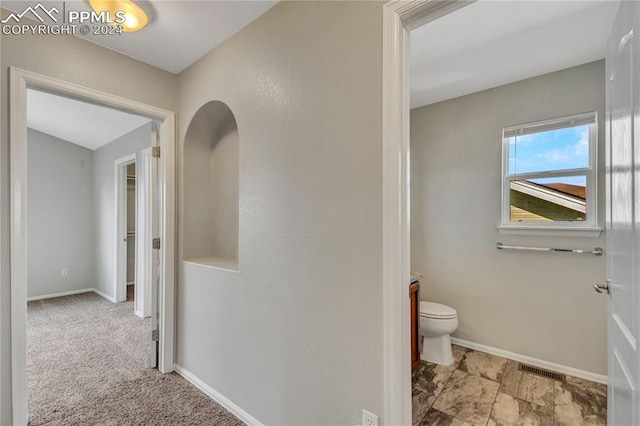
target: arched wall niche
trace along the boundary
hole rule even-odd
[[[210,101],[202,106],[194,116],[187,130],[184,145],[183,183],[184,199],[184,235],[183,256],[185,261],[226,269],[238,270],[239,200],[239,140],[236,120],[231,110],[225,103],[218,101]]]

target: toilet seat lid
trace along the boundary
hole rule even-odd
[[[432,302],[420,301],[420,316],[437,319],[451,319],[457,317],[457,311],[449,306],[437,303]]]

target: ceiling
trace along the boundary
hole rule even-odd
[[[178,73],[196,61],[275,5],[278,1],[248,1],[242,0],[218,1],[156,0],[152,1],[136,0],[150,15],[150,24],[139,32],[107,36],[81,36],[88,40],[169,72]],[[34,90],[28,90],[27,105],[27,121],[28,127],[84,147],[94,150],[149,122],[149,119],[108,108]],[[40,0],[49,10],[54,6],[59,10],[91,10],[88,1],[62,1]],[[2,0],[2,7],[18,13],[35,4],[36,0]]]
[[[151,17],[150,23],[143,30],[133,33],[124,33],[120,35],[77,35],[85,39],[156,67],[177,74],[196,61],[275,5],[278,1],[268,0],[249,1],[241,0],[214,1],[210,0],[191,1],[187,0],[156,0],[152,1],[136,0],[136,3],[143,7]],[[42,3],[49,7],[55,6],[60,10],[91,10],[88,1],[60,1],[43,0]],[[3,0],[1,6],[18,13],[37,1]]]
[[[39,91],[27,89],[27,127],[84,147],[93,150],[97,149],[103,146],[151,121],[149,118],[126,113],[110,108],[87,103]]]
[[[543,74],[598,60],[603,58],[608,37],[619,3],[618,1],[502,1],[480,0],[411,32],[410,63],[411,108],[427,105]]]

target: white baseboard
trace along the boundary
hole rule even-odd
[[[116,302],[115,298],[108,295],[94,288],[90,290],[92,291],[98,295],[112,302],[112,303],[116,303]]]
[[[197,377],[192,373],[179,365],[175,364],[174,367],[175,371],[211,398],[233,414],[246,424],[250,426],[263,426],[260,422],[241,408]]]
[[[86,289],[82,289],[63,292],[58,293],[39,296],[29,297],[28,296],[27,301],[33,301],[52,298],[67,296],[77,294],[85,293],[94,291],[94,289],[92,288],[88,288]]]
[[[112,297],[94,288],[86,288],[88,289],[83,289],[64,292],[52,294],[31,297],[27,298],[27,301],[34,301],[39,300],[59,297],[90,292],[93,292],[102,297],[116,304],[115,298]]]
[[[472,349],[524,363],[554,371],[566,374],[599,383],[607,384],[607,376],[559,364],[504,350],[476,343],[453,337],[451,337],[451,343],[467,348]]]

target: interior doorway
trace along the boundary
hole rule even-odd
[[[384,267],[385,333],[386,346],[394,349],[389,349],[389,353],[385,353],[385,421],[391,423],[409,424],[413,422],[410,416],[411,410],[411,394],[409,364],[411,358],[409,352],[410,344],[408,340],[409,334],[409,313],[406,287],[411,269],[410,236],[409,223],[414,226],[413,217],[410,221],[410,210],[409,193],[409,180],[414,185],[414,175],[410,173],[409,140],[411,131],[409,121],[410,114],[409,91],[409,32],[424,24],[433,22],[461,7],[482,3],[484,2],[450,2],[446,4],[436,4],[425,1],[418,1],[410,4],[389,3],[385,9],[384,24],[384,75],[383,94],[383,143],[384,149],[383,162],[384,166],[383,171],[385,208],[384,221],[385,226]],[[580,244],[566,246],[576,249],[569,251],[576,254],[566,254],[567,258],[584,256],[583,265],[588,265],[601,251],[589,244],[590,240],[583,239]],[[505,123],[502,127],[503,132],[510,130],[509,124],[519,127],[526,134],[536,133],[527,125],[535,123],[548,126],[549,121],[545,121],[545,116],[530,121],[526,119],[522,121],[510,123]],[[585,376],[590,376],[595,381],[606,381],[608,377],[598,371],[585,368],[573,370],[578,377],[574,382],[581,382]],[[541,238],[526,244],[512,244],[517,250],[529,246],[534,249],[540,247],[554,247],[558,240],[546,240]],[[471,155],[457,144],[450,144],[453,150],[460,147],[456,158],[460,159],[466,156],[473,157],[469,162],[469,170],[477,171],[475,166],[484,157]],[[580,287],[585,293],[580,299],[586,299],[596,296],[591,285],[592,280],[599,280],[603,277],[599,274],[587,282],[581,280]],[[598,385],[597,400],[598,411],[593,413],[584,411],[597,417],[599,422],[607,416],[606,409],[602,410],[602,388]],[[513,212],[511,218],[519,216],[513,214],[514,210],[518,213],[532,212],[526,208],[533,206],[516,207],[520,209],[509,209],[509,197],[505,203],[503,197],[503,202],[498,204],[507,213],[504,217],[509,218],[509,211]],[[469,252],[467,243],[476,239],[470,235],[464,244],[452,244],[458,251],[455,256],[460,257]],[[486,21],[482,19],[475,22],[478,16],[473,16],[467,22],[466,26],[458,32],[463,33],[470,28]],[[483,114],[478,115],[478,121],[482,121],[495,110],[485,101]],[[580,235],[574,234],[574,236],[589,237],[597,237],[602,230],[596,224],[591,231]],[[597,117],[601,131],[606,128],[608,132],[612,123],[602,120],[604,113],[600,112]],[[617,39],[611,42],[614,46],[620,43],[619,50],[630,45],[629,40],[631,36],[627,36],[620,41]],[[573,189],[577,186],[584,186],[584,178],[580,181],[568,182],[562,189]],[[617,382],[612,377],[611,362],[608,379],[610,394]],[[496,253],[497,249],[505,248],[495,242],[487,246],[489,253]],[[546,181],[541,180],[533,183],[543,186],[558,183],[549,180],[550,176],[545,176]],[[452,172],[451,167],[443,163],[442,157],[432,155],[440,165]],[[467,182],[470,187],[484,181],[475,176]],[[587,167],[573,167],[571,172],[566,172],[565,177],[575,172],[584,172]],[[450,181],[446,180],[437,188],[444,192],[444,187],[455,193],[449,186]],[[463,132],[462,126],[466,124],[463,120],[456,122],[459,126],[455,128],[455,133]],[[584,224],[578,224],[564,235],[556,234],[555,238],[564,237],[568,234],[576,232],[574,228],[582,225],[585,229]],[[485,293],[478,292],[479,297],[473,302],[480,306],[484,305],[481,301]],[[598,317],[599,329],[606,323],[602,318],[606,309],[597,309],[603,313],[602,317]],[[604,96],[604,71],[598,82]],[[559,117],[573,117],[569,114],[552,115],[546,119],[555,119]],[[495,231],[496,225],[500,225],[500,211],[491,228]],[[441,74],[454,79],[457,75],[450,68],[448,73]],[[497,182],[510,176],[499,174],[505,170],[499,171],[496,177]],[[587,64],[594,61],[602,61],[602,57],[585,60],[582,64]],[[514,252],[499,251],[499,253],[511,253],[507,256],[517,256],[524,252]],[[446,120],[450,120],[456,114],[452,113],[440,120],[440,124]],[[506,357],[518,355],[514,352],[505,351],[501,354]],[[433,417],[423,418],[424,424],[430,424],[429,421],[436,422]],[[604,19],[601,13],[594,22],[600,25]],[[589,110],[575,111],[576,115],[594,111],[596,107]],[[544,93],[533,89],[530,93],[531,97]],[[470,140],[478,139],[478,134],[470,134],[466,136]],[[603,190],[601,196],[606,198],[610,195],[601,184]],[[600,214],[599,221],[593,221],[604,225],[604,214]],[[586,198],[580,193],[572,193],[573,198]],[[515,47],[510,51],[527,56],[525,52],[521,52]],[[534,218],[531,214],[526,218],[540,220],[540,216],[547,217],[541,214]],[[467,55],[459,54],[450,57],[462,58],[466,59]],[[541,361],[531,356],[528,360],[532,363]],[[450,39],[446,39],[442,44],[445,50]],[[579,418],[567,424],[581,423]],[[587,195],[587,199],[595,203],[595,199]],[[557,126],[553,129],[548,128],[539,130],[559,130]],[[598,285],[598,289],[602,290],[607,285]],[[607,80],[613,80],[613,75],[607,75]],[[573,338],[569,338],[564,341],[574,343]],[[606,388],[604,394],[604,404],[606,407]],[[599,45],[604,49],[607,40]],[[523,224],[519,231],[523,231],[527,226]],[[611,346],[607,354],[611,360]],[[594,212],[586,212],[587,216],[591,214],[593,219]],[[600,176],[604,175],[604,167],[602,167]],[[584,221],[581,216],[574,221]],[[571,360],[564,365],[570,365],[575,360]],[[465,110],[461,105],[456,111]],[[582,6],[591,7],[585,1]],[[626,13],[630,21],[632,13]],[[560,363],[548,363],[556,367]],[[437,293],[431,292],[430,296],[437,296]],[[564,231],[559,227],[553,231]],[[564,244],[558,244],[557,247],[563,248]],[[580,124],[575,120],[571,125]],[[533,233],[529,236],[541,237]],[[599,340],[598,345],[602,346],[603,342]],[[557,125],[559,121],[550,120]],[[584,138],[588,145],[590,139]],[[490,73],[484,73],[488,76],[494,76]],[[553,172],[553,170],[544,170],[544,172]],[[517,235],[506,232],[505,235]],[[476,349],[481,349],[481,345],[477,345]],[[500,132],[499,128],[498,137],[500,143]],[[501,58],[508,58],[512,56],[508,55]],[[554,93],[548,90],[545,94]],[[568,65],[576,67],[580,64]],[[449,178],[455,178],[451,173]],[[520,34],[526,32],[521,29]],[[560,37],[555,40],[566,39]],[[603,253],[608,254],[606,248]],[[432,258],[432,262],[439,262]],[[597,362],[602,365],[601,359]],[[541,51],[543,55],[548,52]],[[599,68],[603,69],[601,62]],[[552,104],[554,108],[559,105]],[[600,158],[601,164],[605,162]],[[550,256],[555,252],[551,250]],[[445,89],[445,84],[440,86]],[[472,207],[469,211],[475,211]],[[577,356],[580,352],[574,352]],[[562,393],[564,388],[560,386]],[[538,40],[545,38],[541,36]],[[517,191],[518,187],[512,190]],[[593,28],[595,33],[595,24]]]
[[[149,356],[158,357],[157,368],[164,373],[173,371],[174,266],[175,221],[174,213],[175,193],[174,157],[175,149],[175,115],[171,112],[67,83],[30,72],[12,68],[10,72],[10,83],[11,91],[10,104],[12,112],[10,126],[11,150],[11,222],[11,269],[11,324],[12,402],[14,423],[27,424],[27,352],[26,343],[28,262],[26,248],[28,219],[27,188],[27,101],[29,89],[81,101],[147,117],[159,123],[152,126],[151,137],[144,140],[150,156],[156,160],[149,164],[150,176],[156,176],[155,181],[149,183],[149,215],[153,218],[148,229],[151,237],[165,243],[151,255],[151,280],[157,284],[157,296],[162,295],[161,302],[156,305],[150,303],[151,321],[153,321],[152,333],[146,334],[145,340],[154,341]],[[115,295],[109,295],[97,289],[89,289],[111,301],[116,302]],[[114,235],[115,219],[111,224],[110,235]],[[113,177],[113,161],[107,171]],[[112,190],[109,200],[115,201]],[[150,214],[154,208],[157,214]],[[164,155],[160,157],[160,147]]]
[[[142,318],[151,317],[153,309],[157,310],[157,304],[154,300],[154,276],[153,239],[155,219],[156,201],[157,175],[154,171],[154,160],[152,148],[148,147],[137,153],[125,156],[114,161],[116,211],[116,231],[114,235],[116,254],[114,290],[118,302],[133,301],[135,314]],[[151,123],[150,140],[153,147],[156,137],[157,123]]]
[[[127,235],[126,238],[127,247],[126,252],[127,259],[126,266],[126,301],[135,301],[140,297],[135,297],[136,289],[136,272],[138,260],[136,254],[136,247],[137,243],[136,234],[136,220],[138,207],[136,201],[137,196],[136,183],[136,165],[134,161],[133,163],[127,165],[126,176],[127,186],[126,209],[127,213],[126,230]]]

